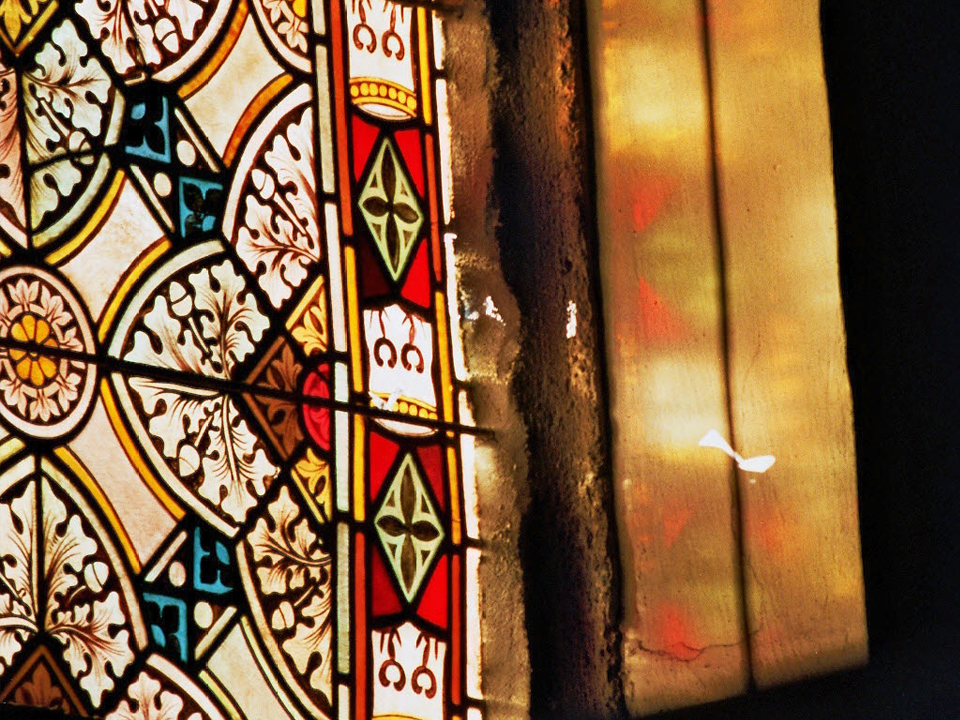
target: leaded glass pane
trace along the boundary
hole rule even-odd
[[[461,450],[465,433],[452,355],[459,348],[441,211],[450,192],[441,181],[439,117],[447,118],[437,99],[440,20],[425,8],[371,0],[186,0],[161,4],[130,0],[49,0],[0,8],[0,589],[0,700],[122,720],[149,712],[160,718],[461,718],[479,709],[478,687],[468,696],[464,640],[467,585]]]

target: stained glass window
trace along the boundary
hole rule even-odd
[[[478,719],[481,712],[476,621],[477,524],[471,499],[471,422],[463,393],[452,259],[450,160],[441,21],[427,3],[405,4],[384,0],[11,0],[0,5],[0,679],[0,700],[113,719],[356,718]]]

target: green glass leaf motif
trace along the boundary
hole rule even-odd
[[[391,481],[374,522],[382,548],[408,602],[414,599],[426,577],[427,573],[444,537],[442,525],[413,457],[407,453],[398,471]]]
[[[398,152],[389,138],[384,138],[381,142],[374,162],[364,183],[358,203],[367,226],[374,238],[377,247],[394,281],[398,281],[403,274],[424,222],[424,215],[415,190]]]

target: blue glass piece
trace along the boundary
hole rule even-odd
[[[133,103],[127,120],[125,150],[129,154],[147,159],[170,163],[172,159],[172,146],[170,134],[170,117],[168,98],[158,95],[146,94],[137,102]]]
[[[150,631],[154,642],[158,647],[171,653],[175,650],[181,661],[186,663],[187,657],[187,604],[182,600],[164,595],[149,593],[143,593],[144,602],[157,606],[157,622],[150,622]],[[168,647],[172,639],[176,643],[176,649]]]
[[[211,233],[220,223],[225,197],[223,183],[181,176],[179,186],[180,231],[183,238],[192,239]]]
[[[223,574],[229,570],[230,564],[230,555],[227,547],[217,539],[213,539],[213,549],[207,549],[205,540],[199,527],[194,530],[193,584],[196,589],[213,594],[222,595],[231,591],[232,587],[224,583]]]

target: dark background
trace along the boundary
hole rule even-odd
[[[871,658],[865,668],[662,716],[669,719],[760,718],[960,718],[960,436],[960,229],[960,7],[956,2],[823,0],[822,11],[825,56],[833,132],[839,227],[841,280],[847,321],[849,365],[854,398],[861,517]],[[564,631],[560,623],[536,622],[530,629],[533,715],[554,717],[564,690],[551,679],[564,677],[557,651]],[[494,27],[502,52],[513,42],[504,28],[515,15],[492,2]],[[0,708],[2,720],[42,717],[46,714]]]

